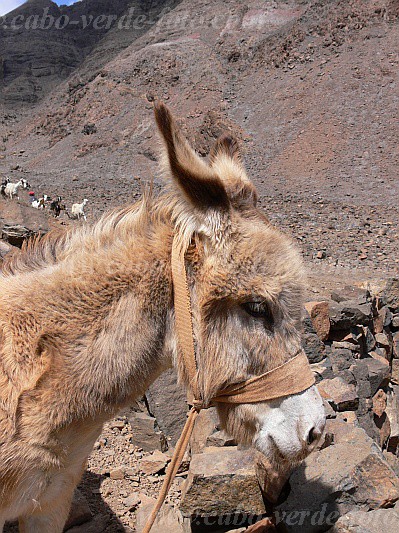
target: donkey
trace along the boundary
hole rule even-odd
[[[191,299],[200,391],[204,401],[216,396],[219,390],[279,366],[294,356],[301,347],[300,326],[304,276],[301,258],[291,240],[274,228],[256,205],[257,193],[244,170],[236,140],[226,135],[218,139],[207,162],[199,157],[184,138],[169,110],[162,104],[155,105],[155,116],[164,145],[162,165],[170,190],[157,198],[148,192],[138,204],[116,209],[104,216],[96,223],[58,232],[26,245],[20,253],[6,260],[0,279],[0,527],[5,521],[19,518],[20,530],[29,533],[61,533],[66,522],[74,490],[81,477],[88,457],[104,423],[124,407],[132,404],[164,370],[175,363],[181,382],[188,386],[185,370],[178,362],[171,271],[171,251],[173,236],[190,245],[186,258]],[[218,404],[221,425],[240,442],[254,445],[274,463],[299,463],[315,446],[325,426],[322,400],[314,386],[299,394],[256,404]]]

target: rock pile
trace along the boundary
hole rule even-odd
[[[339,293],[333,293],[330,301],[321,303],[311,302],[306,305],[308,312],[304,322],[305,326],[304,347],[317,377],[319,390],[326,401],[330,416],[346,417],[356,423],[383,448],[394,454],[397,450],[399,437],[397,429],[399,413],[393,408],[397,401],[398,387],[399,293],[399,282],[393,278],[376,286],[362,289],[350,287]],[[315,342],[322,337],[325,342]]]

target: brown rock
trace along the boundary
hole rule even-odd
[[[381,363],[386,365],[388,361],[387,361],[386,357],[384,357],[375,351],[373,351],[369,352],[369,354],[372,358],[380,362]]]
[[[144,474],[151,475],[158,473],[164,470],[166,466],[170,459],[165,454],[158,450],[155,450],[152,455],[143,458],[140,463],[140,469]]]
[[[110,478],[114,480],[120,480],[124,479],[124,470],[121,466],[110,471]]]
[[[346,301],[341,303],[334,303],[329,306],[330,321],[331,329],[332,331],[340,330],[347,330],[355,326],[360,325],[369,326],[372,322],[372,313],[371,304],[368,303],[360,304],[350,301]]]
[[[383,318],[379,315],[377,315],[377,316],[373,318],[374,334],[381,333],[383,332]]]
[[[29,205],[24,205],[15,201],[2,202],[0,214],[0,234],[2,231],[5,235],[5,238],[11,245],[20,246],[25,238],[31,235],[42,234],[46,233],[50,228],[48,218],[44,212],[39,210],[34,209]]]
[[[370,509],[383,508],[388,507],[394,503],[399,499],[399,479],[386,462],[383,456],[371,453],[365,459],[358,463],[353,471],[353,478],[354,482],[357,487],[357,492],[356,497],[359,504],[365,503]]]
[[[334,341],[332,344],[332,349],[336,350],[340,349],[344,349],[349,350],[353,352],[360,353],[361,349],[360,350],[360,345],[356,342],[357,343],[352,342],[353,340],[351,337],[349,341],[345,340],[339,341]]]
[[[129,511],[134,511],[138,506],[141,502],[141,497],[137,494],[133,494],[123,499],[123,505],[128,508]]]
[[[302,336],[302,345],[308,359],[311,364],[320,362],[325,356],[325,346],[316,333],[310,333],[304,332]]]
[[[387,306],[383,306],[382,308],[378,310],[378,315],[373,319],[374,327],[374,332],[377,333],[383,333],[384,329],[384,327],[386,327],[390,325],[392,321],[392,315],[388,307]]]
[[[167,504],[164,504],[159,512],[156,520],[152,528],[152,531],[166,533],[187,533],[191,532],[191,528],[189,524],[189,520],[184,519],[179,510]],[[142,498],[142,502],[137,511],[136,516],[136,529],[137,533],[141,533],[152,510],[156,502],[153,498],[146,497]]]
[[[337,418],[351,424],[356,424],[357,420],[356,412],[354,411],[345,411],[338,413]]]
[[[375,338],[371,331],[369,327],[365,326],[361,326],[361,330],[363,334],[361,339],[363,346],[362,345],[363,350],[366,354],[375,349],[376,343]]]
[[[216,447],[231,446],[236,446],[238,443],[223,430],[221,431],[217,431],[209,436],[206,441],[206,445],[207,447],[212,446]]]
[[[317,386],[322,397],[328,401],[336,411],[341,411],[354,410],[358,408],[359,399],[354,385],[349,384],[339,377],[323,380]]]
[[[322,341],[327,340],[329,335],[330,329],[329,306],[327,301],[313,301],[305,303],[305,307],[310,316],[313,326],[317,334]]]
[[[394,358],[399,359],[399,331],[393,333],[393,354]]]
[[[139,500],[140,498],[140,503],[144,506],[154,505],[156,501],[155,499],[149,496],[144,493],[139,493],[138,496]]]
[[[355,286],[348,286],[348,285],[337,291],[331,292],[331,299],[338,303],[346,301],[357,301],[357,303],[362,304],[367,303],[370,297],[370,293],[368,289]]]
[[[398,477],[399,477],[399,457],[393,453],[387,450],[383,450],[384,459],[385,458],[389,465]],[[399,508],[399,504],[398,502],[395,504],[397,508]]]
[[[335,419],[330,419],[326,421],[326,425],[324,433],[331,435],[330,440],[332,440],[332,443],[339,443],[343,441],[346,437],[346,436],[351,434],[353,430],[353,426],[352,422],[347,423],[343,418],[337,418]],[[342,413],[339,414],[342,415]]]
[[[381,448],[385,447],[386,442],[387,443],[391,433],[391,429],[390,420],[385,411],[387,406],[387,394],[381,389],[376,392],[373,398],[373,404],[374,422],[379,431],[379,443]]]
[[[143,412],[133,412],[129,414],[129,420],[132,430],[133,435],[132,438],[132,443],[147,452],[155,450],[166,451],[168,447],[165,436],[162,431],[159,430],[156,419]]]
[[[197,418],[190,441],[191,454],[195,454],[200,453],[207,445],[207,439],[217,431],[217,427],[219,420],[215,406],[208,409],[201,410]]]
[[[379,389],[373,398],[373,413],[380,418],[385,411],[387,404],[387,396],[386,394],[383,390]]]
[[[150,386],[146,393],[150,413],[156,418],[159,428],[170,441],[172,445],[175,445],[185,424],[187,411],[186,390],[178,381],[176,371],[171,368],[165,372],[153,383]]]
[[[374,358],[366,358],[361,361],[368,367],[369,380],[371,388],[371,395],[373,396],[379,388],[381,388],[388,384],[390,377],[390,367],[389,363],[386,359],[378,360]]]
[[[358,345],[364,329],[370,329],[364,326],[360,326],[361,334],[351,331],[342,337],[342,341],[345,342],[350,343],[354,345]]]
[[[188,478],[183,489],[182,499],[180,508],[184,516],[190,517],[197,516],[203,517],[224,515],[234,513],[239,509],[243,513],[261,515],[266,511],[256,474],[254,463],[254,451],[250,450],[239,451],[236,447],[225,447],[209,453],[202,453],[193,455],[191,462]]]
[[[329,376],[332,377],[332,371],[330,359],[326,358],[318,363],[314,363],[310,365],[313,372],[318,376],[323,379],[325,379]]]
[[[141,504],[137,510],[136,517],[136,528],[138,533],[141,532],[144,527],[149,516],[153,509],[156,504],[156,499],[149,497],[144,494],[140,494],[139,496]],[[159,514],[157,522],[159,526]],[[156,527],[154,523],[153,529]]]
[[[390,420],[385,412],[379,417],[374,414],[374,422],[379,432],[379,444],[381,448],[385,448],[390,436],[391,431]]]
[[[110,425],[110,427],[114,429],[118,429],[121,430],[125,428],[125,422],[122,420],[113,420]]]
[[[386,282],[381,294],[381,298],[383,298],[387,306],[396,314],[399,310],[399,278],[389,278]]]
[[[388,337],[385,333],[378,333],[375,335],[375,339],[377,343],[377,344],[386,350],[388,354],[391,352],[391,344]]]
[[[392,371],[391,380],[394,384],[399,385],[399,360],[397,359],[393,359],[391,363],[392,367],[391,366]]]

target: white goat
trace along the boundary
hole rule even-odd
[[[29,186],[28,182],[24,179],[20,179],[17,183],[13,183],[9,182],[5,187],[4,192],[5,195],[11,199],[16,195],[19,200],[18,192],[19,188],[27,189]]]
[[[73,204],[71,208],[71,214],[73,218],[77,218],[79,220],[82,216],[86,222],[87,219],[84,210],[84,209],[88,202],[89,201],[85,198],[81,204]]]

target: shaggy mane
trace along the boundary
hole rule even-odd
[[[30,238],[22,244],[21,250],[15,250],[6,256],[1,266],[0,275],[5,277],[14,275],[20,273],[37,270],[45,266],[48,266],[56,263],[60,252],[65,246],[70,237],[71,230],[54,229],[45,235],[40,235]]]

